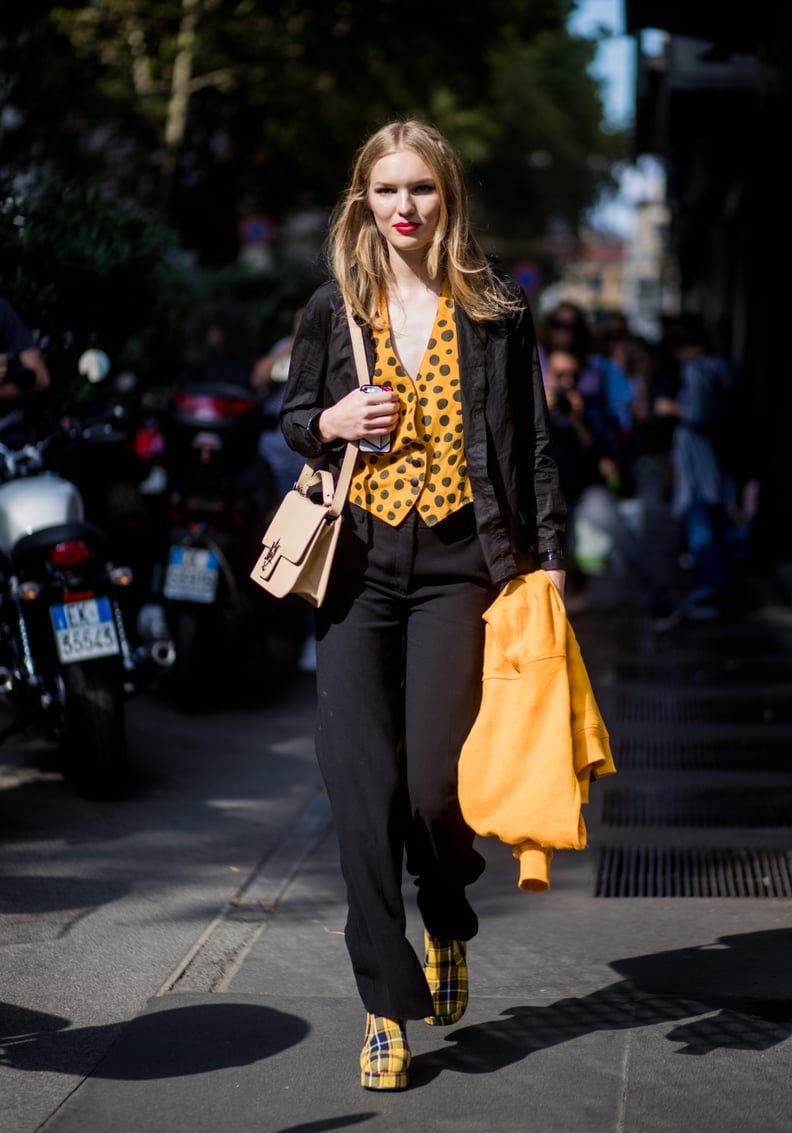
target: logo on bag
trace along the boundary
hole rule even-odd
[[[280,539],[276,539],[267,549],[261,561],[260,567],[263,571],[268,567],[279,552],[280,544]]]

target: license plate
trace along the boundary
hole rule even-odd
[[[76,601],[51,607],[50,612],[59,659],[65,664],[119,654],[119,643],[112,608],[108,598],[101,597],[96,599]]]
[[[219,576],[219,561],[213,552],[204,548],[196,548],[175,546],[170,549],[169,559],[163,591],[167,599],[209,603],[213,602],[216,594]]]

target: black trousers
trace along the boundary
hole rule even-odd
[[[317,755],[334,814],[348,899],[346,943],[365,1010],[392,1018],[421,1018],[434,1012],[421,962],[405,936],[406,918],[402,895],[403,867],[415,878],[418,906],[426,928],[435,937],[469,940],[479,924],[464,891],[482,872],[485,862],[473,847],[474,835],[462,818],[457,797],[457,767],[460,749],[477,713],[481,695],[484,633],[483,613],[498,592],[489,579],[470,504],[430,529],[412,512],[396,529],[351,504],[346,511],[327,599],[317,614]]]

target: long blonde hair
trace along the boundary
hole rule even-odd
[[[372,170],[380,158],[402,150],[411,150],[423,160],[432,173],[440,200],[440,218],[425,260],[430,279],[447,278],[454,301],[472,320],[483,321],[518,312],[524,305],[520,299],[508,294],[496,278],[470,227],[467,191],[458,157],[447,141],[435,128],[420,121],[410,120],[383,125],[358,151],[351,180],[331,219],[327,252],[331,269],[346,302],[366,324],[378,326],[381,288],[391,274],[386,241],[378,230],[368,203],[368,193]]]

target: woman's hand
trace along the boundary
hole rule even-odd
[[[581,393],[574,387],[564,391],[564,393],[572,414],[583,417],[585,411],[586,405],[585,399]]]
[[[318,434],[324,443],[340,438],[346,441],[356,441],[366,437],[379,439],[393,432],[398,422],[399,398],[394,391],[382,388],[371,392],[363,392],[357,387],[334,405],[324,410],[318,420]]]
[[[546,573],[553,583],[563,600],[564,594],[566,572],[562,570],[547,570]]]

